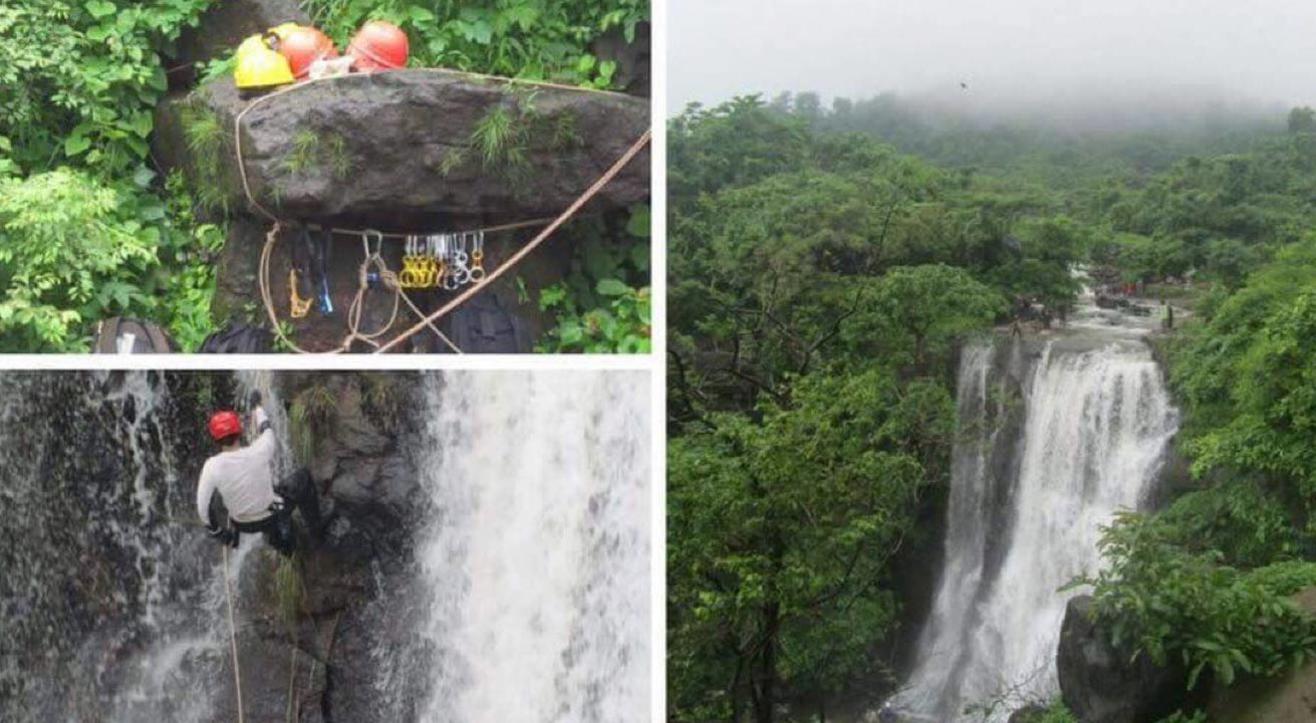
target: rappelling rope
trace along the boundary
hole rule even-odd
[[[439,319],[483,289],[520,261],[544,241],[565,222],[569,220],[622,170],[651,140],[652,130],[646,130],[617,161],[561,214],[528,243],[512,255],[480,281],[471,286],[417,324],[386,344],[377,348],[374,353],[385,352]]]
[[[369,230],[329,229],[337,232],[361,234],[366,247],[366,257],[359,269],[358,291],[349,309],[349,332],[339,347],[327,353],[348,352],[354,341],[361,340],[376,348],[375,353],[385,352],[424,328],[429,328],[456,353],[463,352],[435,326],[434,322],[478,292],[521,260],[575,214],[619,173],[651,141],[652,131],[647,129],[616,163],[530,242],[492,272],[433,314],[426,316],[403,291],[395,273],[387,269],[377,249],[371,254],[365,234],[398,237],[402,234],[385,234]],[[329,77],[309,80],[276,90],[249,103],[234,119],[235,153],[244,194],[251,206],[274,222],[262,251],[259,274],[262,298],[275,333],[290,348],[298,353],[314,353],[300,347],[284,334],[276,313],[269,287],[269,258],[282,223],[280,218],[260,204],[251,192],[242,145],[241,123],[247,113],[268,100],[314,83],[338,79]],[[375,332],[364,334],[359,331],[370,266],[377,267],[381,283],[395,290],[394,308],[388,323]],[[396,319],[399,299],[404,300],[421,321],[392,341],[381,346],[375,339],[387,332]],[[595,92],[599,91],[549,83],[522,81],[467,72],[432,69],[416,69],[421,72],[457,73],[471,77],[514,84],[525,84],[569,90]],[[483,229],[488,232],[540,225],[543,221],[538,219]]]
[[[243,708],[241,678],[237,648],[236,635],[236,628],[233,604],[233,598],[230,581],[228,558],[228,545],[224,544],[222,548],[223,570],[228,607],[228,614],[230,626],[230,638],[237,703],[238,723],[245,723]]]

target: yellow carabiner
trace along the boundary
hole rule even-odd
[[[313,301],[310,299],[302,299],[299,295],[297,289],[297,274],[295,269],[290,269],[288,285],[289,287],[289,297],[290,317],[297,319],[304,318],[308,313]]]

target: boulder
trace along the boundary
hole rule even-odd
[[[1200,707],[1207,683],[1200,679],[1195,691],[1187,691],[1187,670],[1181,665],[1156,666],[1145,654],[1130,662],[1131,653],[1110,645],[1109,637],[1091,617],[1091,596],[1083,595],[1072,598],[1067,605],[1057,652],[1057,667],[1063,702],[1082,723],[1151,723],[1180,710]]]
[[[1216,686],[1212,691],[1207,711],[1210,720],[1237,723],[1305,723],[1316,720],[1316,662],[1310,662],[1276,678],[1242,678],[1230,686]],[[1316,615],[1316,586],[1300,591],[1293,599],[1298,606],[1310,614]]]
[[[217,80],[188,95],[176,94],[158,106],[153,153],[166,168],[182,167],[213,182],[218,178],[231,207],[245,208],[234,135],[234,119],[243,112],[240,146],[247,179],[254,199],[281,218],[314,220],[401,231],[430,229],[447,224],[525,220],[559,214],[625,152],[650,125],[648,101],[622,94],[524,83],[437,69],[414,69],[372,74],[358,74],[312,83],[260,100],[243,101],[230,79]],[[646,148],[595,198],[590,211],[627,207],[649,197],[649,154]],[[198,118],[219,126],[218,152],[201,159],[188,135]]]

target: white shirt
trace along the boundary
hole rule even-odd
[[[256,522],[270,516],[270,506],[277,500],[273,488],[273,461],[277,446],[273,431],[266,428],[251,445],[231,451],[222,452],[207,459],[200,474],[197,493],[197,512],[204,523],[209,524],[209,505],[212,494],[218,490],[232,520],[240,522]],[[266,423],[267,417],[263,409],[257,407],[252,413],[252,421],[258,429]]]

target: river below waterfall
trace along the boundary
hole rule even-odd
[[[1119,509],[1141,509],[1149,503],[1169,444],[1177,430],[1178,416],[1144,337],[1153,324],[1089,306],[1082,308],[1066,330],[1032,338],[1002,335],[966,346],[961,357],[957,388],[959,434],[955,444],[942,568],[931,611],[920,638],[912,672],[886,709],[912,721],[1003,720],[1026,703],[1049,700],[1059,694],[1055,656],[1068,593],[1058,591],[1074,577],[1097,569],[1100,530]]]
[[[315,448],[314,471],[330,525],[323,545],[300,558],[305,591],[295,624],[280,618],[271,581],[279,558],[259,537],[247,534],[228,560],[245,720],[482,722],[489,721],[648,721],[650,703],[649,376],[638,372],[477,372],[389,374],[54,372],[0,374],[0,564],[0,721],[231,722],[239,718],[223,560],[194,517],[195,479],[211,447],[203,426],[211,408],[244,405],[252,390],[261,390],[280,440],[279,471],[294,469],[293,402],[321,383],[332,428]]]

